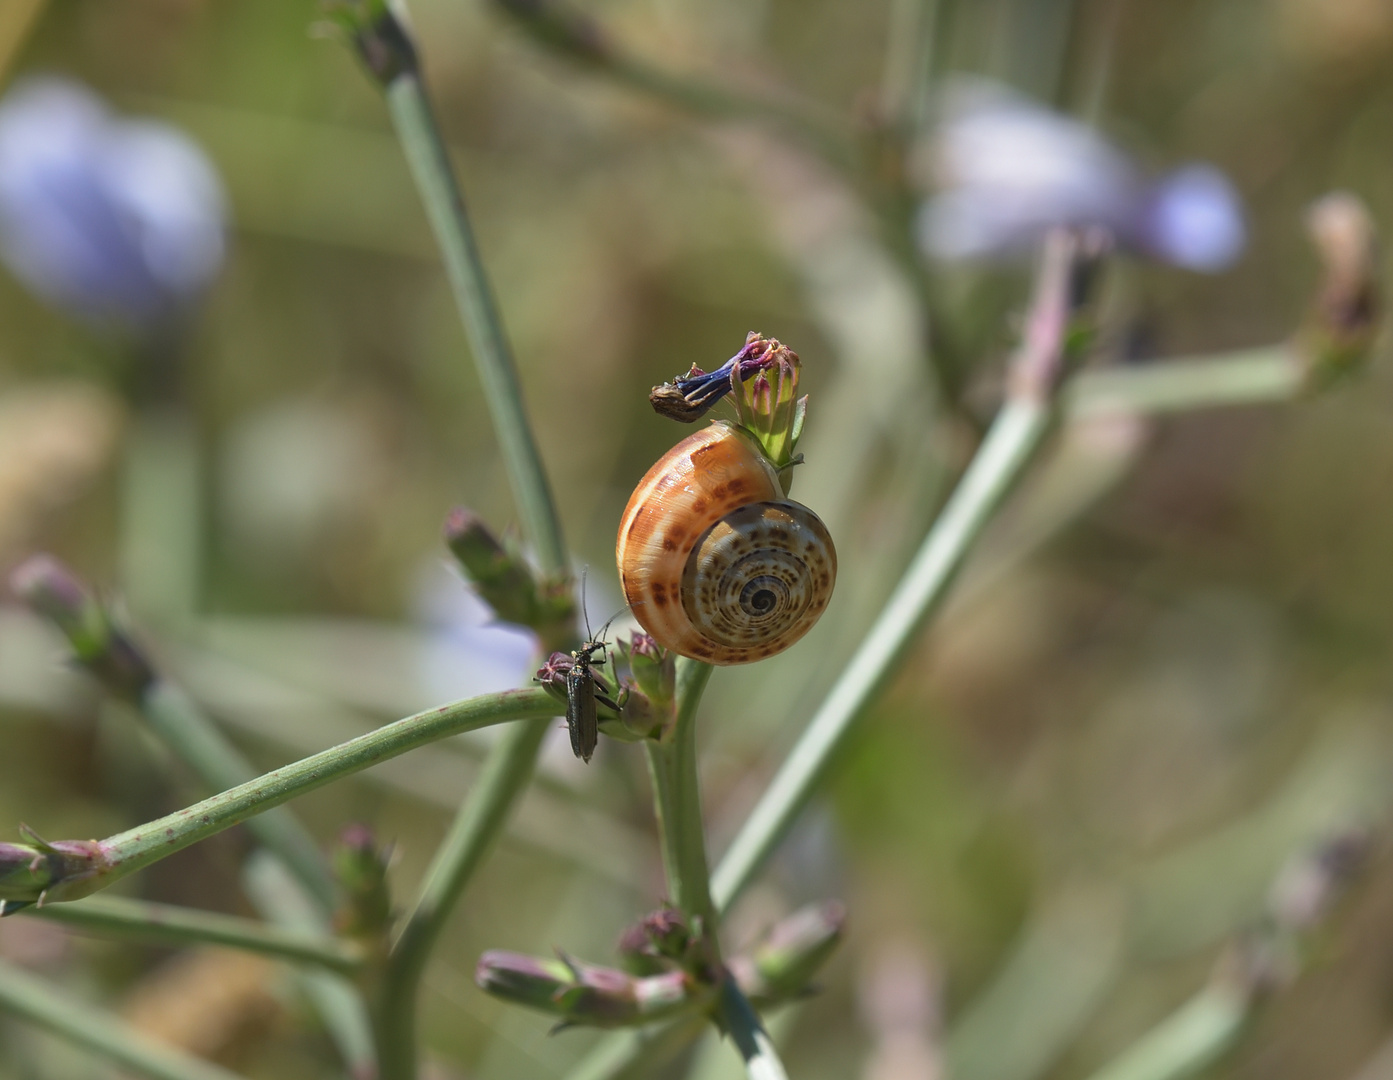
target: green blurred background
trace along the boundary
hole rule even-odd
[[[1122,417],[1062,431],[971,562],[954,600],[859,733],[826,794],[731,920],[735,941],[802,901],[839,895],[851,911],[849,941],[782,1032],[793,1076],[911,1080],[937,1052],[959,1080],[1083,1076],[1201,986],[1225,940],[1252,921],[1281,862],[1335,828],[1384,823],[1393,786],[1388,660],[1393,621],[1393,440],[1387,364],[1363,377],[1313,400],[1152,421]],[[0,564],[53,549],[127,604],[151,647],[265,767],[526,668],[526,641],[482,635],[438,540],[446,510],[464,503],[501,529],[514,519],[495,441],[427,226],[378,94],[342,46],[311,33],[317,7],[283,0],[3,0],[4,79],[41,70],[80,77],[124,112],[171,120],[204,146],[225,179],[233,216],[229,265],[188,331],[184,420],[153,422],[138,402],[139,351],[70,323],[0,276]],[[573,550],[601,620],[620,603],[611,554],[616,519],[636,479],[681,434],[647,408],[650,385],[731,355],[753,328],[798,350],[812,403],[796,496],[826,516],[844,573],[824,623],[790,654],[715,678],[702,727],[710,842],[719,852],[871,618],[973,445],[974,424],[937,408],[915,288],[863,191],[769,126],[696,120],[549,56],[483,0],[418,0],[411,6],[429,76],[500,301]],[[1358,191],[1379,221],[1393,221],[1393,7],[1382,0],[943,0],[937,71],[985,73],[1067,109],[1095,108],[1100,127],[1155,169],[1200,157],[1226,170],[1246,201],[1251,241],[1239,264],[1214,278],[1124,260],[1111,285],[1116,334],[1140,337],[1145,357],[1203,354],[1282,340],[1301,319],[1317,275],[1300,226],[1306,204],[1333,187]],[[593,1040],[487,999],[471,984],[474,959],[490,946],[610,960],[615,935],[663,894],[645,779],[636,748],[607,744],[588,771],[569,760],[561,735],[506,840],[466,898],[428,979],[424,1035],[442,1077],[557,1077]],[[63,667],[58,641],[12,604],[0,609],[0,823],[29,823],[45,836],[100,836],[184,803],[192,789],[128,716]],[[915,6],[910,0],[605,0],[585,4],[627,45],[673,71],[797,93],[870,132]],[[277,967],[73,939],[38,921],[0,923],[0,952],[254,1077],[336,1076],[328,1042]],[[1393,873],[1377,862],[1316,947],[1309,973],[1273,1000],[1213,1075],[1353,1078],[1393,1031]],[[395,846],[394,885],[409,897],[487,740],[421,751],[296,804],[326,844],[347,821],[366,821]],[[1022,267],[953,272],[930,267],[941,334],[975,362],[967,401],[987,418],[1026,291]],[[248,840],[235,832],[166,861],[129,885],[147,897],[244,912],[236,871]],[[0,1077],[103,1077],[103,1068],[9,1020],[0,1025]]]

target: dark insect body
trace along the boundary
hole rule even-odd
[[[572,667],[565,675],[567,702],[566,717],[573,753],[588,764],[598,743],[597,703],[618,712],[622,707],[607,696],[597,685],[592,668],[603,666],[606,662],[608,646],[601,640],[591,640],[571,653]]]

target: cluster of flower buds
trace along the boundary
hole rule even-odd
[[[590,673],[595,683],[599,729],[607,735],[629,742],[647,738],[661,739],[671,728],[675,718],[675,661],[673,655],[645,633],[636,632],[626,641],[619,639],[614,643],[619,659],[619,668],[611,671],[600,665],[591,666]],[[558,651],[551,654],[536,673],[536,680],[562,702],[567,700],[567,677],[577,663],[573,654]],[[602,698],[617,704],[619,709],[611,709]]]
[[[1313,306],[1299,332],[1297,342],[1312,390],[1326,386],[1360,366],[1368,357],[1380,327],[1382,313],[1376,231],[1371,215],[1359,197],[1347,192],[1334,192],[1318,200],[1307,214],[1307,229],[1323,266],[1323,280]]]
[[[78,662],[94,674],[110,692],[129,700],[138,700],[156,679],[148,660],[122,627],[109,607],[103,604],[69,568],[51,555],[35,555],[13,570],[10,583],[13,592],[38,613],[50,619],[69,641]]]
[[[624,933],[619,947],[628,971],[590,965],[560,952],[558,961],[504,951],[485,952],[476,969],[476,983],[489,994],[557,1016],[562,1028],[572,1026],[622,1027],[642,1024],[681,1013],[709,1009],[724,978],[733,978],[753,1004],[770,1006],[809,994],[809,981],[841,939],[845,917],[840,904],[829,903],[802,909],[774,926],[750,951],[732,959],[724,970],[712,968],[698,928],[690,927],[679,912],[667,907],[651,914]]]
[[[392,849],[379,847],[372,829],[360,823],[344,828],[332,857],[334,874],[343,891],[344,903],[335,914],[334,929],[343,936],[359,940],[385,944],[393,919],[393,913],[387,875]]]
[[[475,514],[458,507],[448,516],[444,529],[446,543],[481,598],[490,605],[500,620],[533,629],[546,644],[570,638],[575,618],[575,605],[569,581],[543,579],[533,569],[512,539],[500,541]]]
[[[766,455],[783,476],[797,461],[795,450],[806,416],[807,398],[797,394],[801,365],[798,355],[777,340],[750,331],[742,349],[719,368],[709,373],[695,366],[686,374],[652,389],[649,402],[660,415],[685,423],[695,422],[729,394],[733,402],[739,422],[757,439]]]
[[[98,841],[46,841],[25,826],[20,827],[26,843],[0,842],[0,917],[36,903],[42,904],[47,899],[76,899],[93,891],[93,883],[108,869],[107,852]]]

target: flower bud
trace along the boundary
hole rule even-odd
[[[619,950],[628,968],[635,973],[646,974],[669,970],[672,964],[679,964],[684,970],[693,971],[693,962],[697,957],[696,947],[700,943],[688,926],[681,912],[671,907],[665,907],[649,914],[625,930],[620,939]]]
[[[648,1023],[699,1006],[707,1000],[709,990],[695,986],[682,971],[638,978],[618,970],[591,965],[560,953],[560,960],[547,960],[517,953],[495,950],[483,954],[476,969],[476,984],[489,994],[560,1017],[562,1026],[622,1027]]]
[[[20,827],[28,843],[0,843],[0,916],[37,902],[41,903],[46,899],[75,899],[94,891],[90,884],[108,868],[106,851],[98,841],[46,841],[25,827]]]
[[[154,679],[153,670],[141,651],[113,621],[110,611],[100,603],[82,581],[57,559],[48,555],[35,555],[13,570],[10,583],[14,593],[35,611],[51,620],[69,641],[79,662],[97,676],[111,692],[130,699],[139,698]]]
[[[574,616],[574,603],[568,582],[547,582],[539,580],[521,554],[499,540],[476,515],[464,508],[456,508],[447,518],[444,530],[445,539],[464,572],[479,594],[502,620],[531,628],[546,640],[555,640],[569,630]]]
[[[730,961],[729,966],[746,995],[756,1004],[782,1001],[810,993],[810,981],[842,939],[845,922],[845,910],[839,902],[830,901],[804,907],[774,925],[752,949]]]
[[[669,729],[675,717],[675,662],[672,655],[647,634],[636,631],[627,642],[619,638],[615,643],[617,651],[628,666],[630,676],[620,680],[625,694],[623,700],[623,720],[631,733],[642,738],[658,738]]]
[[[373,831],[366,825],[356,824],[349,826],[342,831],[332,859],[334,873],[345,894],[345,902],[335,916],[335,930],[346,936],[364,938],[382,938],[386,933],[392,921],[391,900],[386,871],[390,860],[390,848],[378,849]]]
[[[1362,200],[1348,192],[1334,192],[1317,201],[1307,214],[1307,230],[1323,265],[1324,277],[1315,301],[1296,340],[1307,369],[1308,382],[1314,388],[1325,387],[1361,365],[1367,359],[1381,321],[1381,299],[1378,276],[1375,226]]]

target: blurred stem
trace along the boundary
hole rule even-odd
[[[539,687],[485,695],[438,707],[395,722],[346,743],[285,766],[184,809],[108,838],[101,845],[107,860],[102,872],[65,889],[61,881],[48,891],[49,902],[75,899],[96,891],[183,848],[258,815],[293,798],[432,741],[510,721],[548,719],[556,714],[556,700]]]
[[[749,1080],[787,1080],[787,1074],[756,1012],[733,978],[726,978],[723,984],[720,1010],[721,1022],[744,1061]]]
[[[155,734],[213,791],[224,791],[255,780],[258,772],[204,712],[179,688],[158,678],[143,693],[139,701],[140,712]],[[250,819],[247,826],[260,843],[278,855],[326,912],[337,904],[337,889],[325,859],[313,837],[290,811],[278,808]]]
[[[732,89],[730,85],[672,73],[665,67],[617,47],[608,32],[593,19],[564,7],[555,0],[521,3],[516,0],[502,0],[494,5],[530,35],[537,43],[616,83],[691,113],[716,120],[742,120],[763,122],[787,132],[843,171],[855,170],[859,162],[860,151],[847,129],[817,114],[811,104],[794,99],[780,100],[764,94]]]
[[[0,961],[0,1008],[21,1016],[65,1039],[152,1080],[238,1080],[237,1076],[221,1067],[149,1039],[109,1014],[84,1004],[38,978],[10,964]]]
[[[322,969],[306,969],[297,973],[297,979],[306,997],[322,1019],[325,1027],[354,1080],[375,1077],[377,1073],[377,1056],[368,1011],[358,986],[338,973]],[[321,936],[330,934],[326,918],[281,861],[263,851],[253,853],[244,866],[241,877],[244,892],[261,915],[281,928]]]
[[[166,402],[147,406],[139,412],[128,441],[123,468],[120,559],[123,590],[137,618],[166,626],[186,625],[197,612],[203,560],[203,481],[199,434],[192,415],[177,404]]]
[[[1249,1013],[1250,997],[1237,988],[1220,982],[1205,988],[1111,1062],[1095,1073],[1089,1080],[1177,1080],[1197,1074],[1218,1059],[1236,1040]]]
[[[1048,402],[1028,394],[1010,398],[994,421],[971,464],[873,627],[794,747],[716,869],[711,883],[717,908],[724,911],[746,887],[803,808],[857,719],[898,665],[920,629],[941,603],[956,572],[991,514],[1027,464],[1049,426],[1052,412]]]
[[[394,77],[385,87],[386,102],[442,255],[497,433],[524,532],[533,545],[540,568],[547,576],[562,577],[569,571],[561,525],[525,407],[517,371],[457,182],[419,72],[410,70]]]
[[[1288,345],[1281,344],[1206,357],[1186,358],[1147,365],[1105,369],[1080,373],[1063,392],[1064,409],[1070,420],[1114,411],[1149,414],[1285,400],[1296,397],[1304,388],[1304,370],[1299,357]]]
[[[468,882],[501,832],[516,799],[530,779],[539,748],[550,727],[555,703],[544,717],[513,726],[500,738],[433,860],[416,903],[392,949],[374,1004],[381,1080],[416,1080],[416,1004],[422,979],[432,949]],[[515,692],[547,694],[540,690]]]
[[[701,697],[714,669],[711,665],[683,657],[677,661],[677,714],[670,738],[645,742],[653,789],[662,856],[671,901],[696,925],[698,919],[713,964],[719,962],[718,918],[711,894],[701,809],[694,720]]]
[[[35,917],[63,924],[78,931],[108,937],[165,945],[220,945],[291,961],[322,966],[350,976],[363,965],[362,951],[337,938],[273,926],[250,919],[160,903],[117,897],[92,897],[75,903],[47,905],[22,909],[19,917]]]
[[[706,1016],[688,1016],[663,1026],[617,1032],[601,1040],[567,1076],[567,1080],[646,1080],[711,1027]]]

